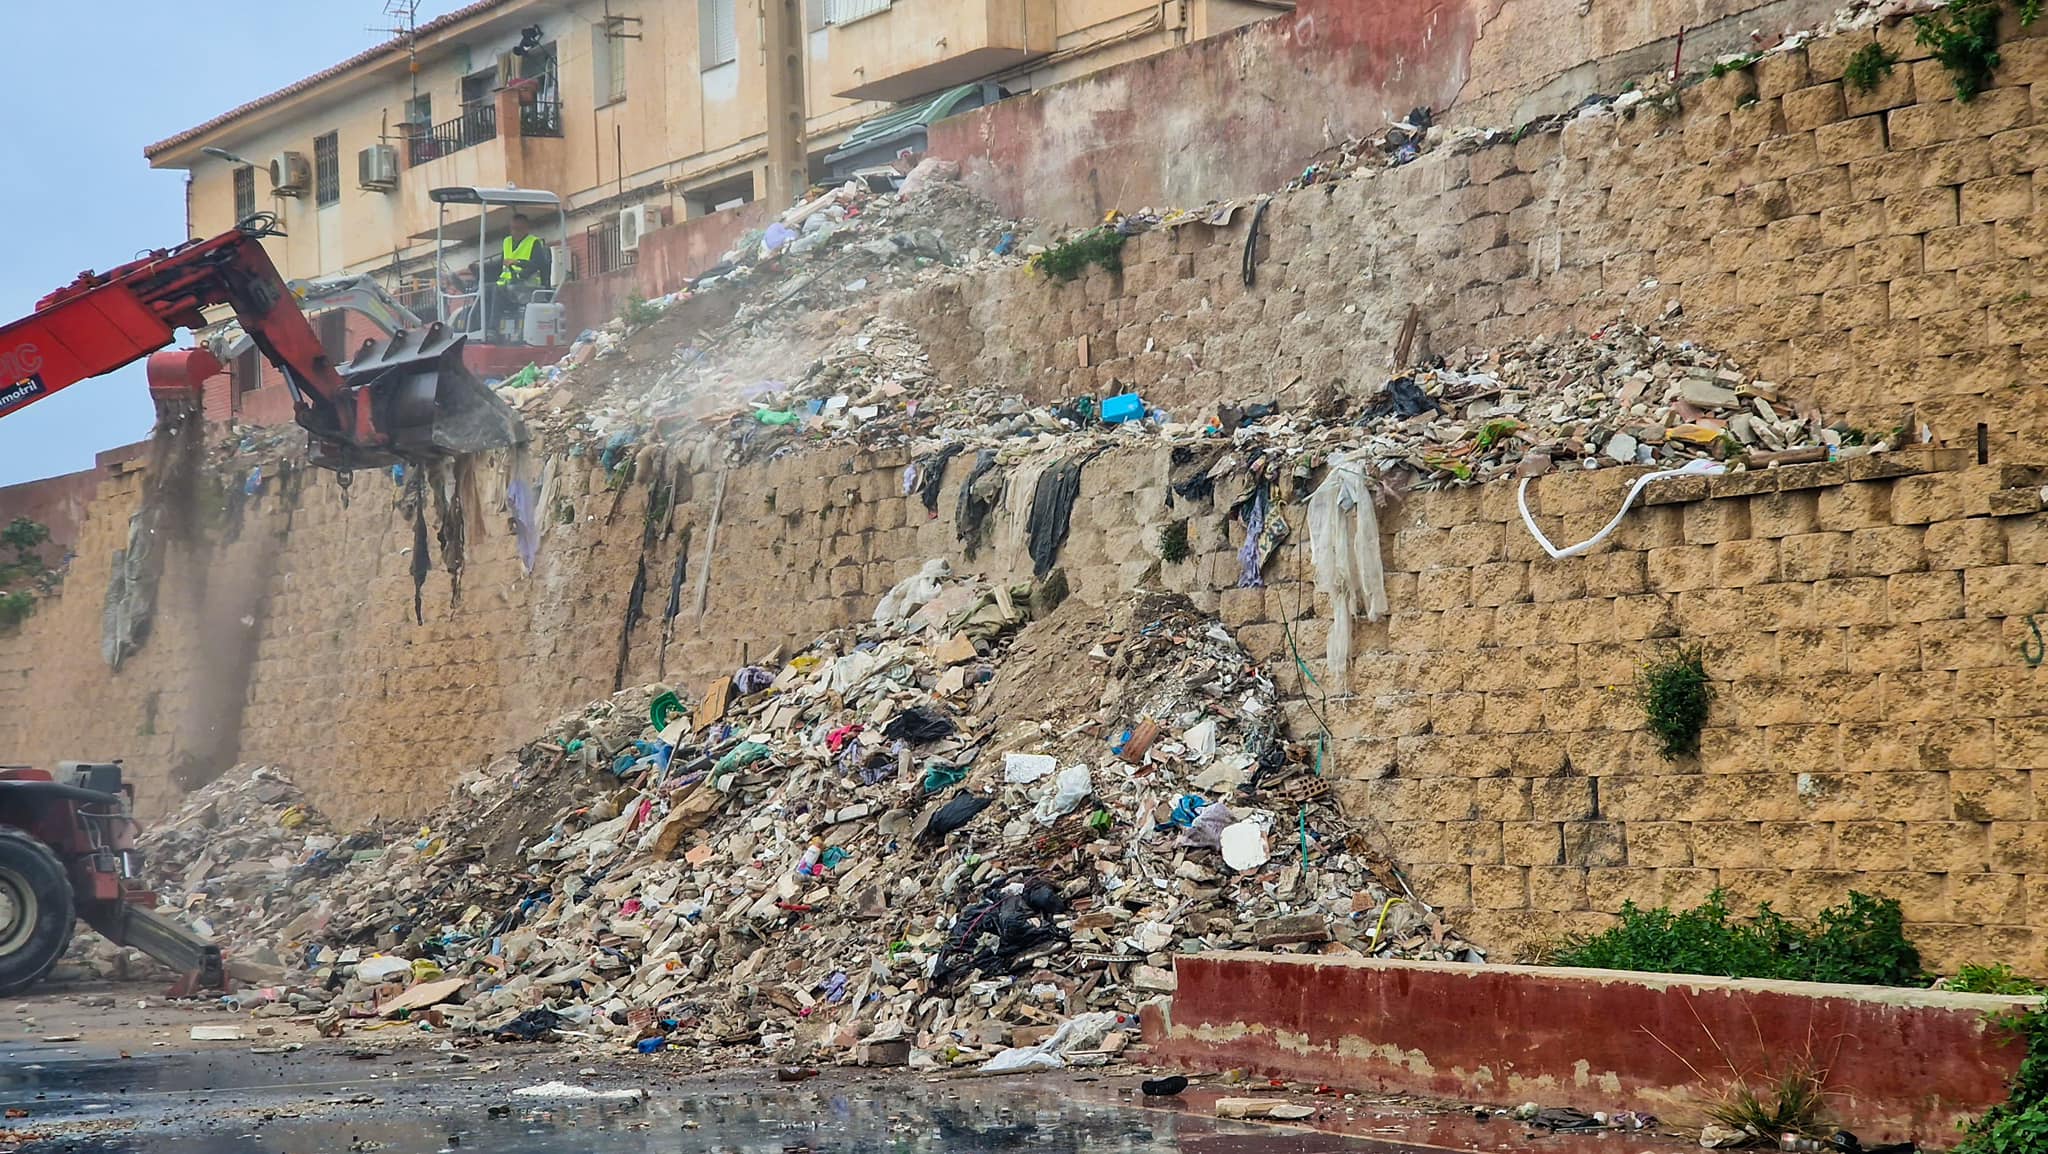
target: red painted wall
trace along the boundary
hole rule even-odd
[[[1377,131],[1418,105],[1446,109],[1464,87],[1480,25],[1479,0],[1302,0],[1295,12],[939,122],[930,131],[931,154],[960,161],[968,184],[1008,212],[1055,225],[1083,224],[1117,208],[1184,206],[1276,188],[1298,174],[1315,152],[1340,139]]]
[[[1827,1071],[1831,1110],[1866,1143],[1906,1139],[1951,1146],[1957,1122],[2000,1101],[2024,1051],[1986,1028],[1986,1014],[2019,1005],[2015,999],[1927,991],[1521,967],[1371,961],[1367,959],[1219,952],[1177,957],[1178,988],[1167,1016],[1150,1015],[1146,1036],[1167,1061],[1197,1068],[1245,1067],[1270,1075],[1359,1089],[1427,1094],[1508,1105],[1530,1100],[1591,1111],[1646,1110],[1676,1124],[1694,1124],[1730,1084],[1732,1070],[1760,1079],[1807,1058]]]
[[[257,426],[289,423],[295,418],[291,395],[281,373],[258,354],[258,387],[237,393],[233,386],[231,372],[224,372],[208,379],[203,386],[203,404],[208,422],[224,422],[232,419]],[[363,341],[383,336],[382,330],[360,314],[343,313],[346,322],[345,357],[352,354]]]
[[[647,300],[681,289],[685,282],[717,264],[724,253],[749,229],[764,227],[774,216],[766,202],[758,201],[649,232],[642,238],[635,265],[600,277],[581,278],[564,286],[560,299],[565,303],[572,332],[595,327],[619,315],[628,297],[636,293]],[[571,246],[580,249],[582,237],[572,237]],[[588,264],[579,250],[578,265]]]
[[[18,517],[26,517],[47,526],[52,534],[45,552],[45,560],[53,565],[61,560],[75,542],[87,505],[95,496],[99,485],[116,465],[139,458],[148,451],[148,442],[139,442],[100,452],[93,468],[0,488],[0,526]]]

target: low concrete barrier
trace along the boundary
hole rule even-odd
[[[1165,1061],[1191,1068],[1229,1068],[1356,1089],[1425,1094],[1507,1105],[1528,1101],[1592,1111],[1647,1110],[1676,1125],[1692,1125],[1741,1078],[1754,1084],[1806,1061],[1825,1072],[1833,1118],[1868,1143],[1905,1140],[1951,1145],[1961,1122],[2001,1100],[2024,1051],[1987,1023],[1986,1016],[2038,1000],[1922,990],[1516,966],[1482,966],[1216,951],[1176,958],[1178,986],[1168,1009],[1147,1016],[1146,1039]]]

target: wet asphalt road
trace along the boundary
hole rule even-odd
[[[536,1069],[530,1063],[460,1062],[429,1052],[386,1054],[361,1062],[340,1052],[255,1055],[242,1048],[196,1053],[149,1053],[126,1059],[31,1048],[10,1051],[0,1069],[0,1108],[27,1113],[0,1124],[30,1140],[0,1143],[23,1154],[319,1154],[379,1151],[389,1154],[532,1154],[575,1151],[599,1154],[700,1151],[722,1154],[999,1154],[1003,1151],[1237,1154],[1335,1154],[1400,1148],[1314,1132],[1224,1122],[1192,1114],[1138,1108],[1073,1092],[978,1081],[929,1083],[911,1076],[834,1078],[782,1087],[760,1074],[636,1083],[629,1075],[578,1077],[574,1071]],[[557,1079],[598,1089],[645,1089],[640,1102],[515,1097],[514,1088]]]

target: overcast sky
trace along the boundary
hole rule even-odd
[[[0,324],[28,315],[37,299],[89,268],[100,270],[184,239],[184,173],[149,169],[142,148],[333,64],[389,37],[376,29],[391,23],[380,0],[89,0],[85,4],[23,3],[8,5],[8,84],[11,95],[0,115],[0,144],[9,160],[9,178],[0,184],[0,219],[8,223],[5,257],[0,257]],[[97,451],[146,437],[154,417],[140,363],[118,373],[83,383],[0,419],[0,485],[86,468]],[[464,0],[423,0],[421,21],[458,8]]]

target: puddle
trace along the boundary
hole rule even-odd
[[[311,1116],[258,1121],[265,1099],[260,1089],[236,1095],[228,1114],[194,1115],[191,1107],[164,1101],[131,1112],[132,1130],[98,1136],[73,1135],[21,1147],[22,1154],[270,1154],[280,1151],[377,1152],[381,1154],[623,1154],[701,1152],[708,1154],[998,1154],[1009,1151],[1145,1154],[1336,1154],[1399,1148],[1321,1133],[1242,1125],[1189,1114],[1139,1109],[1047,1092],[982,1086],[869,1083],[853,1089],[706,1092],[694,1087],[639,1103],[518,1104],[501,1117],[490,1117],[490,1107],[520,1102],[499,1088],[454,1087],[430,1106],[402,1100],[430,1091],[419,1083],[385,1083],[384,1088],[357,1083],[387,1099],[383,1104],[339,1105],[320,1109]],[[91,1116],[74,1106],[64,1112],[72,1121]]]

